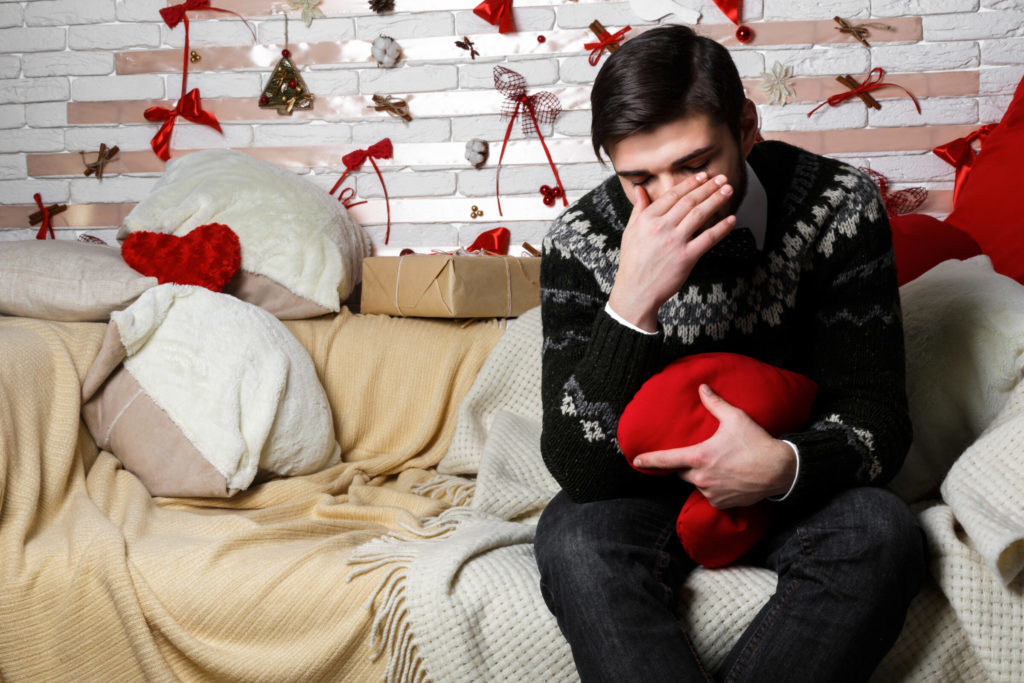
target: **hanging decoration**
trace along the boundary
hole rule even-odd
[[[860,167],[861,171],[865,172],[871,178],[878,188],[883,200],[888,216],[892,218],[914,212],[924,203],[928,196],[928,190],[923,187],[913,187],[892,192],[888,192],[888,182],[884,175],[870,168]]]
[[[199,63],[202,59],[201,55],[198,51],[194,49],[190,51],[190,55],[189,59],[192,64]]]
[[[255,42],[256,36],[255,31],[243,17],[232,11],[211,6],[211,0],[187,0],[182,4],[165,7],[159,10],[161,16],[169,28],[173,29],[180,23],[184,23],[185,35],[183,58],[182,83],[181,95],[174,109],[156,106],[148,108],[144,113],[146,120],[153,122],[162,121],[163,123],[151,142],[152,149],[160,159],[166,161],[170,156],[170,141],[176,119],[180,116],[190,121],[213,128],[219,132],[223,132],[216,117],[202,109],[199,89],[187,90],[188,67],[190,59],[188,10],[207,10],[221,12],[238,16],[250,30]]]
[[[795,90],[790,82],[794,76],[792,66],[783,64],[775,61],[770,71],[766,71],[761,74],[762,82],[758,88],[769,96],[771,104],[776,104],[784,106],[788,103],[788,99],[795,96]]]
[[[321,18],[325,17],[324,12],[317,6],[321,4],[322,0],[287,0],[292,9],[301,9],[301,18],[307,28],[310,27],[314,18]]]
[[[481,217],[483,217],[484,213],[477,205],[472,205],[471,207],[470,218],[475,219]]]
[[[464,155],[467,161],[476,168],[483,166],[489,155],[489,144],[486,140],[475,138],[467,141]]]
[[[67,210],[67,206],[56,204],[48,206],[44,206],[40,193],[34,193],[34,200],[39,209],[38,211],[30,215],[29,220],[30,225],[41,223],[40,228],[36,236],[36,240],[46,240],[48,234],[50,239],[56,239],[52,224],[52,217],[57,214]]]
[[[991,132],[998,124],[992,123],[983,126],[967,135],[934,148],[932,152],[955,168],[955,178],[953,196],[953,204],[956,205],[958,196],[970,172],[978,152],[984,141]]]
[[[391,36],[380,35],[372,42],[371,49],[371,53],[373,57],[378,64],[386,68],[390,68],[395,66],[399,60],[401,55],[401,49],[398,43]]]
[[[382,175],[374,159],[390,159],[393,155],[393,146],[390,138],[384,138],[365,149],[358,149],[343,156],[342,161],[346,169],[330,191],[329,194],[333,195],[350,172],[359,168],[368,160],[374,169],[381,183],[386,203],[387,213],[387,228],[385,240],[385,245],[389,242],[391,222],[389,199],[386,186]],[[344,191],[338,195],[339,201],[344,201]]]
[[[584,49],[591,51],[588,60],[591,66],[597,66],[602,54],[606,48],[612,54],[618,49],[619,45],[624,39],[626,33],[631,30],[631,26],[628,25],[613,34],[609,33],[599,20],[594,20],[589,26],[590,30],[599,38],[598,42],[584,43]]]
[[[860,84],[849,74],[837,76],[835,80],[845,86],[856,94],[864,103],[867,107],[880,110],[882,105],[867,91],[862,89],[858,89]]]
[[[555,178],[558,189],[562,191],[563,204],[568,207],[568,202],[556,167],[539,128],[540,123],[554,123],[561,110],[560,102],[554,94],[547,91],[527,96],[525,79],[521,74],[497,64],[493,69],[495,88],[506,98],[502,105],[501,117],[510,119],[504,137],[496,174],[496,193],[499,215],[503,215],[501,209],[499,183],[502,161],[513,126],[522,108],[527,113],[522,118],[521,125],[524,135],[529,136],[536,134],[544,150]]]
[[[391,95],[374,94],[372,98],[374,105],[374,110],[379,111],[385,111],[390,115],[404,120],[408,122],[412,120],[409,106],[404,99],[396,98]]]
[[[295,109],[304,110],[312,109],[315,98],[309,91],[296,66],[291,59],[291,52],[288,47],[288,19],[285,13],[285,46],[281,51],[282,56],[272,72],[271,76],[258,101],[258,107],[263,108],[276,108],[279,115],[291,115]]]
[[[542,185],[539,190],[539,191],[543,198],[543,203],[547,206],[554,206],[557,199],[564,198],[564,192],[561,187],[552,188],[547,185]]]
[[[86,177],[95,174],[97,179],[102,179],[106,164],[113,160],[119,152],[119,146],[115,146],[108,148],[105,143],[101,143],[96,161],[92,162],[85,162],[85,152],[80,152],[85,168],[83,173]]]
[[[737,25],[735,36],[739,42],[744,43],[750,42],[754,36],[753,31],[748,26],[740,24],[741,9],[740,4],[740,0],[713,0],[719,8],[729,19],[733,24]]]
[[[370,0],[368,2],[370,9],[376,13],[381,14],[393,11],[395,6],[395,0]]]
[[[476,15],[489,23],[498,27],[499,33],[507,33],[515,31],[512,9],[512,0],[484,0],[473,10]]]
[[[462,41],[456,40],[455,45],[461,49],[469,51],[472,60],[475,60],[476,56],[479,56],[479,53],[476,49],[474,44],[468,36],[464,36]]]
[[[895,31],[895,28],[890,25],[879,22],[870,22],[853,25],[847,20],[836,15],[833,20],[839,25],[835,28],[841,33],[845,33],[850,35],[867,48],[872,47],[867,40],[870,34],[868,29],[877,29],[882,30]]]
[[[833,95],[806,114],[809,117],[825,105],[832,106],[837,106],[851,97],[866,95],[872,91],[885,87],[897,87],[904,91],[912,100],[919,114],[921,113],[921,108],[917,99],[909,90],[897,84],[884,82],[884,70],[880,67],[873,68],[863,83],[858,83],[850,76],[841,76],[836,79],[851,89],[849,91]],[[875,101],[878,109],[882,106]]]

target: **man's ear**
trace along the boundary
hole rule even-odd
[[[740,147],[744,158],[749,154],[756,141],[757,135],[759,131],[759,121],[756,106],[750,99],[746,99],[742,108],[740,122]]]

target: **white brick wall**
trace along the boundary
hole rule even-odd
[[[221,120],[225,134],[185,121],[178,122],[171,145],[176,149],[271,147],[285,149],[324,146],[361,148],[390,136],[400,160],[404,143],[432,143],[460,150],[466,140],[477,137],[491,141],[490,161],[480,170],[463,163],[408,167],[392,162],[383,171],[392,202],[452,197],[453,215],[393,226],[391,245],[425,247],[467,245],[481,230],[506,224],[516,241],[540,242],[549,222],[537,189],[553,180],[539,143],[527,164],[505,164],[501,174],[502,197],[536,197],[537,212],[514,220],[499,220],[493,196],[497,159],[507,124],[496,111],[460,111],[455,96],[451,110],[405,122],[372,110],[369,96],[378,92],[402,97],[419,93],[478,93],[493,89],[493,65],[502,63],[524,75],[531,91],[589,85],[599,70],[589,64],[581,43],[555,50],[562,36],[582,32],[597,18],[611,30],[648,23],[634,14],[628,1],[515,3],[514,16],[519,33],[503,37],[466,8],[452,9],[440,0],[427,12],[402,11],[381,15],[366,11],[317,18],[308,29],[293,11],[288,24],[291,45],[371,40],[382,33],[418,49],[392,69],[379,68],[373,60],[314,64],[296,60],[311,91],[326,104],[328,98],[354,98],[342,116],[326,121],[288,117]],[[145,197],[160,174],[149,172],[108,173],[102,181],[80,175],[78,151],[95,152],[101,142],[146,155],[157,126],[141,121],[141,111],[117,121],[69,124],[69,105],[178,98],[182,81],[177,69],[185,30],[165,27],[158,13],[168,0],[0,0],[0,205],[28,206],[37,190],[49,202],[129,204]],[[857,22],[920,15],[923,34],[920,41],[886,42],[882,31],[874,32],[871,50],[850,42],[790,45],[747,45],[731,50],[743,78],[756,78],[777,61],[792,67],[798,76],[832,77],[846,72],[860,79],[873,67],[883,67],[893,83],[905,72],[973,71],[978,73],[979,93],[921,98],[922,114],[896,89],[885,90],[882,110],[870,111],[856,100],[806,116],[816,102],[758,106],[766,137],[773,131],[815,131],[842,136],[847,129],[873,128],[882,133],[902,126],[980,124],[999,120],[1024,72],[1024,5],[1015,0],[745,0],[742,19],[751,23],[820,20],[829,23],[836,14]],[[927,150],[900,152],[865,150],[840,157],[881,171],[896,185],[951,189],[953,170]],[[200,88],[204,100],[254,101],[269,77],[271,68],[217,68],[208,63],[189,74],[189,87]],[[235,16],[195,17],[191,24],[191,45],[201,52],[206,46],[253,46],[251,30]],[[589,157],[558,165],[570,197],[578,197],[611,171]],[[248,18],[260,45],[283,43],[285,24],[269,0],[252,0],[253,16]],[[562,112],[554,125],[541,128],[547,140],[581,140],[589,150],[590,113],[586,108]],[[174,71],[116,73],[117,53],[168,49]],[[71,171],[38,177],[29,176],[30,156],[65,152]],[[361,198],[379,202],[383,196],[379,180],[367,164],[349,181]],[[702,11],[702,23],[731,27],[712,0],[688,0],[681,4]],[[341,172],[340,157],[332,166],[297,171],[327,190]],[[481,55],[473,61],[465,51],[451,52],[450,42],[475,35]],[[484,219],[473,220],[462,212],[468,201],[486,210]],[[97,226],[80,230],[111,236],[116,226]],[[383,242],[384,225],[367,226],[377,243]],[[517,123],[510,139],[524,138]],[[551,43],[540,46],[538,34]]]

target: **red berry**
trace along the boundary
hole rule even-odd
[[[293,79],[288,82],[288,87],[293,89],[295,88],[297,84],[296,80]]]
[[[282,56],[286,58],[290,58],[291,54],[290,49],[289,51],[287,48],[282,50]]]
[[[543,35],[538,35],[537,38],[538,43],[545,43],[547,38]]]
[[[269,98],[265,95],[264,95],[259,98],[259,103],[264,105],[268,103],[269,102]]]

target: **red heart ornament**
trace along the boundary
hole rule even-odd
[[[182,237],[168,234],[146,231],[132,232],[125,240],[122,246],[122,256],[127,264],[144,275],[156,277],[160,284],[170,283],[202,286],[220,293],[241,267],[241,250],[238,236],[227,225],[212,223],[197,227]]]

